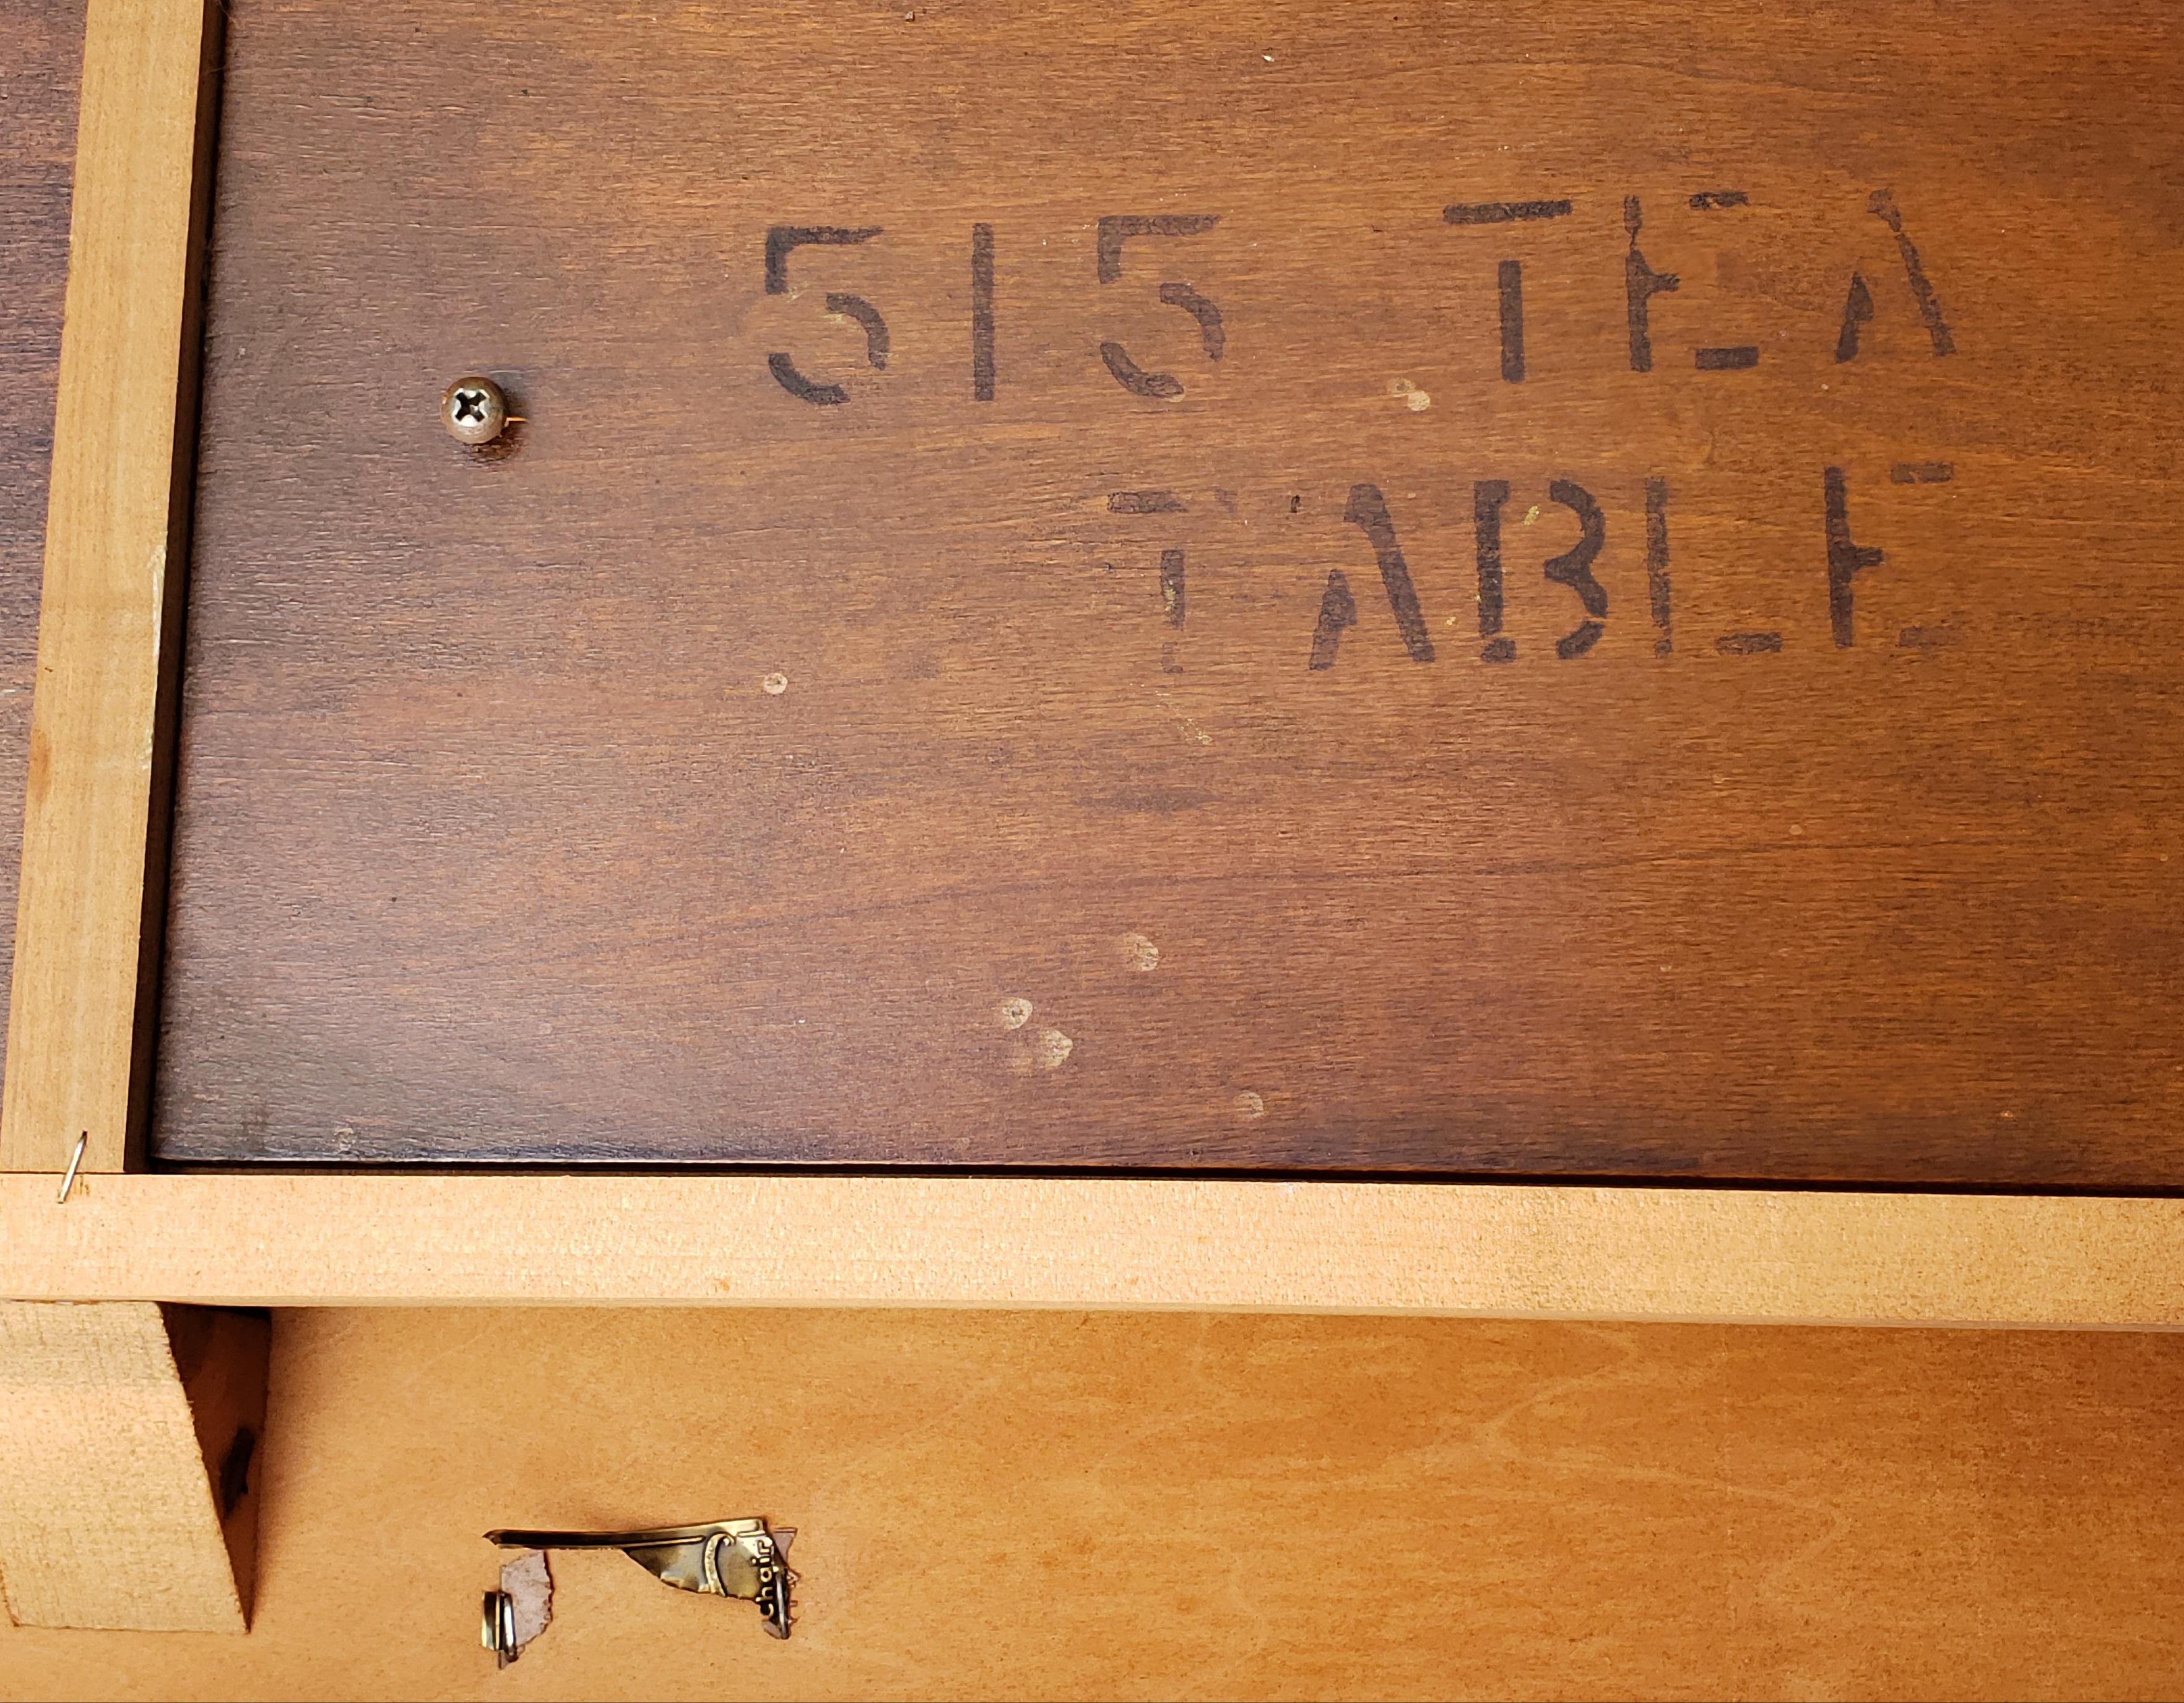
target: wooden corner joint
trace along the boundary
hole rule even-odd
[[[164,891],[177,659],[171,637],[181,604],[192,486],[201,276],[218,54],[218,8],[205,0],[88,0],[70,231],[70,254],[55,416],[4,1094],[0,1099],[0,1170],[60,1172],[81,1138],[88,1173],[128,1169],[142,1150]]]
[[[0,1578],[9,1616],[18,1623],[52,1627],[240,1633],[247,1629],[253,1583],[270,1320],[263,1313],[121,1301],[85,1305],[0,1302]]]
[[[177,664],[171,642],[187,538],[200,278],[218,45],[218,8],[207,0],[88,0],[68,281],[56,414],[4,1099],[0,1104],[0,1171],[124,1171],[141,1154],[165,858],[164,832]],[[42,1626],[242,1632],[251,1597],[270,1323],[266,1315],[114,1300],[86,1305],[0,1300],[0,1583],[14,1620]]]

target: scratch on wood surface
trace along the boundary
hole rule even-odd
[[[163,641],[163,618],[168,553],[164,543],[153,546],[146,565],[150,583],[149,625],[153,678],[157,678]],[[140,755],[141,771],[149,776],[154,764],[157,744],[156,718],[147,718]]]
[[[149,620],[152,656],[155,669],[160,657],[163,641],[161,614],[164,608],[164,589],[168,553],[164,543],[153,546],[146,563],[146,571],[150,583]]]

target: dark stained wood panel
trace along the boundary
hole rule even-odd
[[[2184,1184],[2177,434],[2184,168],[2178,54],[2160,8],[1692,5],[601,8],[237,0],[224,105],[156,1151],[169,1160],[526,1160],[1273,1167],[2137,1188]],[[439,433],[439,391],[464,371],[499,375],[526,417],[511,445],[479,455]]]

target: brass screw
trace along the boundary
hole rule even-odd
[[[460,442],[474,446],[487,444],[500,436],[509,421],[507,398],[499,387],[488,377],[467,376],[450,385],[442,398],[442,416],[448,432]]]

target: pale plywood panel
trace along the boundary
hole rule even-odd
[[[432,1311],[281,1316],[259,1609],[248,1640],[0,1633],[0,1696],[109,1698],[2116,1697],[2176,1695],[2184,1565],[2173,1539],[2184,1504],[2173,1416],[2184,1399],[2184,1342],[2174,1337],[1113,1315]],[[499,1560],[477,1534],[507,1521],[694,1518],[749,1511],[799,1526],[802,1622],[786,1646],[761,1637],[750,1609],[670,1593],[617,1556],[561,1557],[554,1626],[501,1675],[474,1643],[475,1606]]]
[[[324,1176],[100,1176],[57,1210],[46,1178],[0,1178],[0,1292],[49,1300],[126,1298],[285,1305],[511,1303],[1184,1307],[1892,1323],[2160,1327],[2184,1324],[2184,1201],[2151,1199],[1889,1195],[1734,1190],[986,1178]]]
[[[8,1611],[16,1621],[36,1625],[238,1633],[246,1628],[252,1530],[247,1446],[220,1484],[206,1464],[227,1462],[241,1428],[256,1436],[264,1422],[265,1322],[180,1314],[172,1338],[161,1307],[146,1302],[70,1306],[0,1301],[0,1563]],[[194,1408],[185,1383],[200,1391]]]
[[[86,14],[70,267],[54,435],[3,1110],[0,1109],[0,1168],[62,1169],[80,1133],[88,1135],[87,1168],[118,1172],[138,1144],[152,1036],[137,1021],[155,985],[159,916],[164,902],[167,743],[176,658],[170,643],[186,531],[194,393],[195,276],[204,177],[200,156],[209,90],[207,0],[92,0]]]

